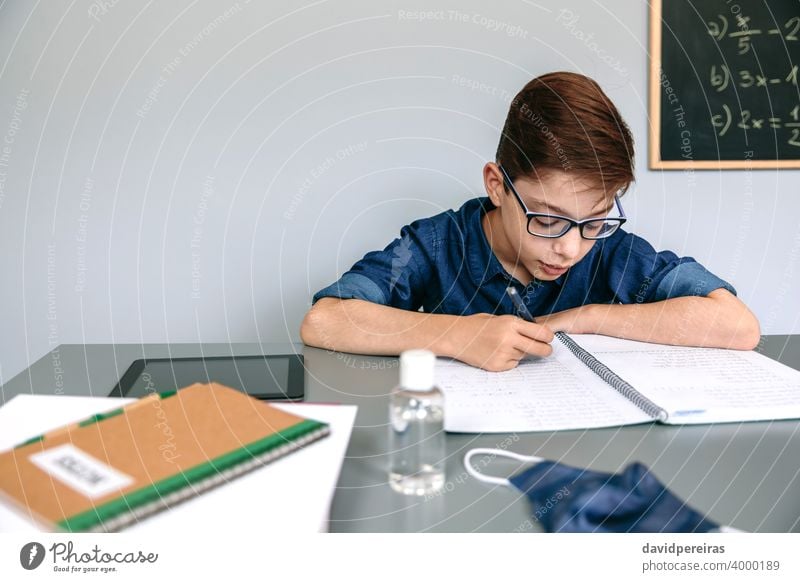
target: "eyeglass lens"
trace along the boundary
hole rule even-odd
[[[528,231],[532,234],[547,237],[558,237],[564,235],[571,228],[571,223],[565,220],[553,217],[539,216],[531,216],[528,225]],[[607,237],[614,233],[619,226],[619,221],[615,220],[609,220],[599,219],[586,222],[580,226],[582,237],[593,239]]]

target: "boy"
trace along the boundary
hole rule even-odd
[[[759,321],[735,295],[735,289],[690,258],[680,258],[670,251],[656,252],[646,241],[619,228],[626,219],[619,199],[633,180],[633,142],[630,131],[613,104],[593,80],[575,73],[557,72],[532,79],[512,101],[494,161],[486,164],[482,173],[488,197],[469,200],[459,209],[416,221],[401,230],[401,235],[382,251],[368,253],[335,283],[316,293],[300,330],[304,343],[332,350],[391,356],[409,348],[422,348],[492,371],[512,369],[526,355],[549,356],[554,331],[601,334],[655,343],[751,349],[760,341]],[[518,317],[506,288],[514,286],[536,320],[530,323]]]

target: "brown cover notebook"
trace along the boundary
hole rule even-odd
[[[123,407],[56,430],[30,440],[0,455],[0,495],[18,505],[22,511],[51,529],[71,531],[113,531],[156,511],[172,505],[280,457],[330,433],[328,425],[288,413],[231,388],[214,383],[193,385],[177,391],[151,395]]]

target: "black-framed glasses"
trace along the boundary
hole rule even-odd
[[[578,227],[581,235],[584,239],[592,240],[603,239],[611,236],[627,221],[618,196],[615,195],[614,199],[620,216],[612,218],[594,218],[577,221],[571,218],[555,214],[530,212],[513,185],[512,181],[503,167],[498,164],[506,183],[522,208],[527,218],[527,230],[532,235],[547,238],[558,238],[563,236],[574,227]]]

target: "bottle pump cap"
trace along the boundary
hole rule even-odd
[[[400,356],[400,385],[404,388],[415,390],[428,390],[434,386],[434,373],[436,358],[435,354],[427,350],[417,349],[402,352]]]

